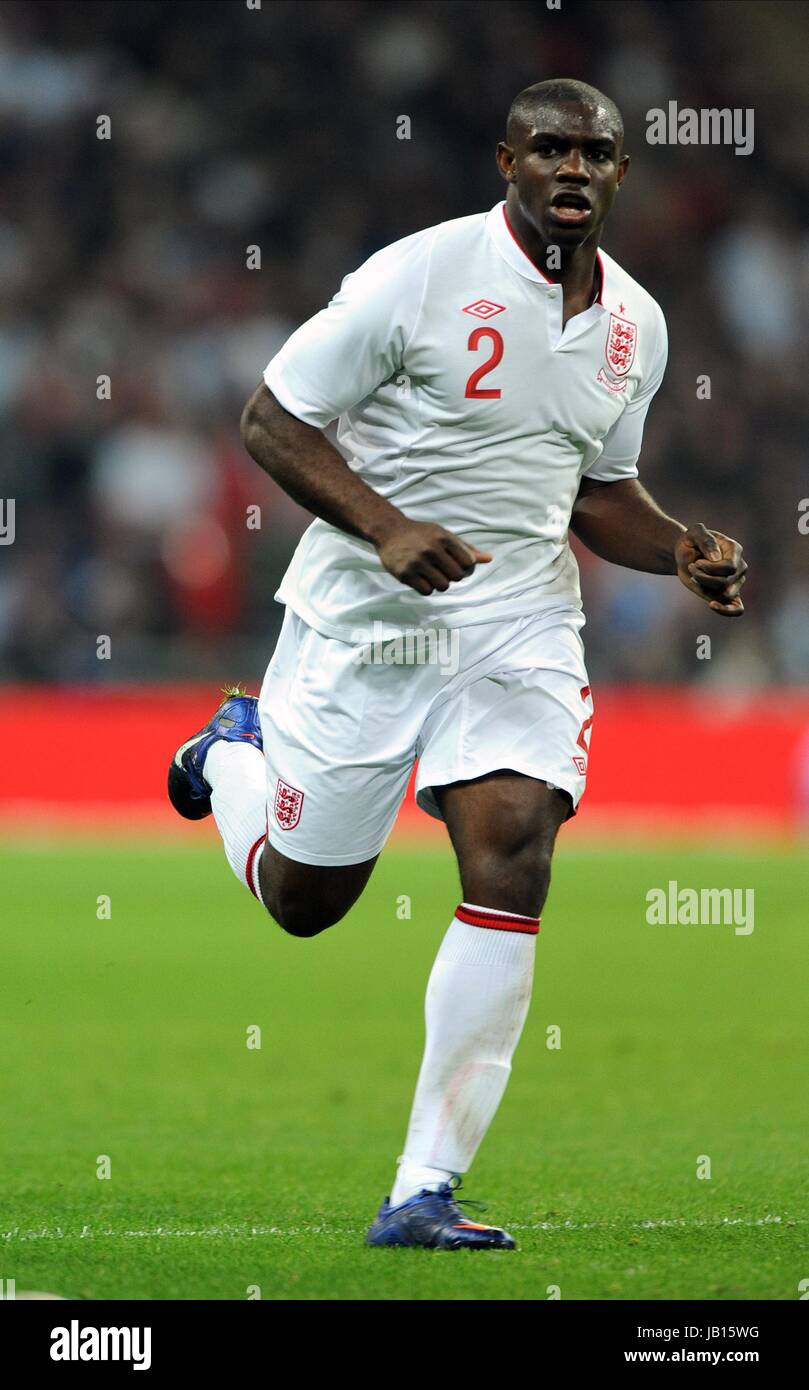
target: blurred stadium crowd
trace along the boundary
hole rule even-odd
[[[510,99],[523,86],[550,75],[579,76],[604,88],[623,109],[632,168],[603,245],[660,300],[670,325],[668,374],[649,417],[640,475],[665,508],[685,521],[702,520],[743,540],[753,568],[745,620],[723,624],[672,581],[642,576],[582,557],[589,665],[595,679],[765,684],[809,679],[809,538],[798,531],[799,501],[809,495],[809,394],[806,383],[809,306],[809,164],[806,6],[714,0],[543,3],[388,3],[384,0],[265,1],[259,11],[238,0],[6,3],[0,20],[0,497],[16,499],[16,542],[0,549],[0,678],[64,681],[258,676],[265,666],[282,613],[272,594],[307,517],[258,472],[238,442],[239,411],[271,355],[295,326],[328,300],[344,274],[381,245],[438,221],[489,207],[503,195],[492,157]],[[645,111],[673,100],[682,106],[754,108],[755,153],[736,157],[731,147],[651,146],[645,142]],[[710,662],[695,657],[702,632],[714,638]],[[396,139],[396,116],[411,116],[412,139]],[[112,660],[96,659],[98,634],[111,637]],[[111,139],[96,139],[98,114],[111,117]],[[111,399],[97,399],[97,377],[111,377]],[[248,246],[261,247],[261,269],[247,269]],[[696,378],[708,374],[712,398],[699,399]],[[245,524],[249,505],[260,505],[260,529]]]

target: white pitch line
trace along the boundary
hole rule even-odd
[[[257,1238],[272,1236],[300,1237],[318,1235],[345,1236],[354,1237],[365,1232],[365,1227],[335,1227],[324,1225],[289,1227],[258,1225],[249,1227],[228,1225],[197,1228],[170,1228],[161,1226],[142,1230],[104,1228],[95,1230],[85,1224],[80,1231],[65,1230],[59,1227],[23,1230],[18,1227],[0,1233],[0,1242],[73,1239],[145,1239],[190,1238],[196,1239]],[[755,1228],[770,1225],[809,1225],[809,1218],[767,1215],[759,1218],[735,1218],[727,1217],[707,1219],[672,1218],[598,1222],[573,1222],[506,1223],[510,1229],[516,1231],[538,1231],[556,1233],[599,1231],[676,1229],[720,1229],[727,1227]]]
[[[616,1230],[623,1229],[709,1228],[719,1229],[725,1226],[757,1227],[782,1224],[791,1225],[809,1223],[809,1218],[787,1218],[777,1215],[768,1215],[760,1218],[734,1218],[728,1217],[705,1219],[672,1218],[650,1219],[639,1221],[577,1223],[570,1221],[560,1223],[542,1222],[528,1225],[510,1224],[510,1229],[556,1231]]]

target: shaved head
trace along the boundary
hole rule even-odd
[[[608,123],[617,147],[621,148],[624,132],[622,116],[616,104],[607,96],[587,83],[572,79],[548,79],[524,89],[513,99],[507,118],[506,141],[513,146],[519,131],[530,131],[536,120],[536,114],[543,107],[557,108],[565,103],[578,103],[599,114]]]

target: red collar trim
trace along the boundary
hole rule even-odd
[[[522,244],[518,239],[510,223],[507,213],[506,203],[502,205],[503,214],[506,226],[511,237],[522,253],[533,267],[541,276],[545,282],[551,284],[555,283],[549,277],[545,275],[528,254]]]
[[[599,272],[599,289],[597,297],[593,302],[603,306],[603,293],[605,281],[605,270],[604,265],[600,251],[597,251],[596,260]]]
[[[505,225],[513,241],[525,257],[546,283],[553,284],[558,283],[551,280],[531,258],[517,237],[509,221],[506,204],[503,203],[502,208]],[[597,297],[591,303],[603,305],[603,294],[605,278],[604,266],[600,251],[598,251],[596,259],[599,273],[599,289]]]

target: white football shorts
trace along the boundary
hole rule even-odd
[[[320,865],[348,865],[376,857],[391,831],[417,759],[416,800],[429,815],[442,819],[433,788],[508,768],[547,782],[570,794],[573,815],[585,785],[593,707],[580,632],[585,616],[572,608],[457,628],[417,629],[396,640],[359,632],[356,644],[323,635],[287,607],[278,642],[261,687],[259,709],[268,777],[268,840],[280,853],[296,861]]]

